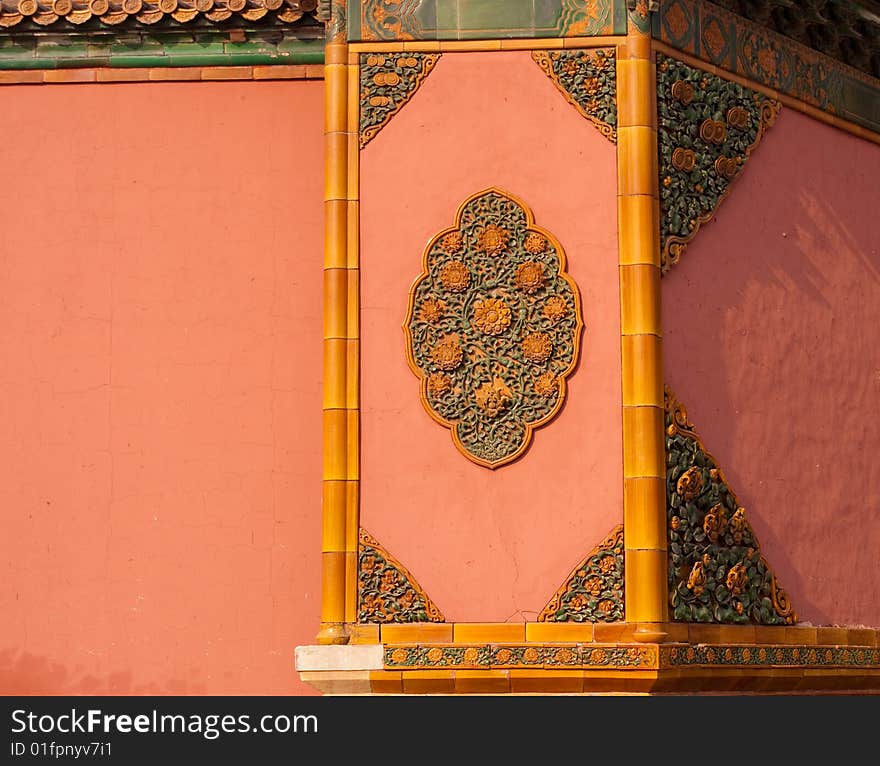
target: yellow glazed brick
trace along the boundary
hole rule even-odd
[[[817,644],[822,645],[831,646],[844,645],[848,644],[848,631],[846,628],[832,627],[819,627],[817,630]]]
[[[722,644],[756,644],[756,633],[754,625],[722,625],[720,628],[720,640]]]
[[[599,643],[612,643],[625,642],[631,640],[635,626],[626,622],[615,622],[611,623],[596,623],[594,627],[594,642]]]
[[[325,229],[324,252],[324,269],[339,268],[346,268],[348,264],[347,242],[348,230],[348,204],[346,200],[330,200],[324,202],[324,221]]]
[[[785,643],[797,645],[815,645],[817,642],[817,628],[805,626],[792,626],[785,629]]]
[[[455,623],[453,631],[454,642],[464,644],[495,643],[520,643],[525,641],[525,623]]]
[[[785,643],[785,626],[755,626],[756,636],[756,643],[764,645],[776,645]]]
[[[656,407],[624,407],[623,416],[624,477],[628,478],[639,477],[665,477],[665,450],[663,438],[664,416],[663,409]]]
[[[347,189],[346,196],[349,201],[355,201],[359,199],[359,165],[360,151],[358,133],[348,133],[347,152]]]
[[[380,641],[380,626],[371,624],[355,624],[349,626],[349,644],[378,644]]]
[[[440,45],[440,41],[404,41],[403,46],[403,51],[426,52],[438,52],[441,50]]]
[[[455,670],[455,692],[462,694],[504,694],[510,692],[510,681],[506,670]]]
[[[345,560],[345,622],[351,624],[357,622],[357,599],[358,577],[358,557],[355,551],[348,550],[344,552]]]
[[[347,76],[348,80],[347,87],[346,129],[349,134],[354,134],[356,140],[359,130],[359,123],[360,111],[359,107],[360,97],[360,87],[359,83],[360,71],[356,54],[355,56],[355,62],[349,62],[347,69]]]
[[[350,269],[359,269],[359,202],[355,200],[348,200],[346,204],[347,208],[347,215],[346,219],[347,235],[345,262],[346,267]]]
[[[648,334],[662,335],[661,299],[660,284],[660,269],[649,265],[626,265],[619,268],[621,307],[621,335]]]
[[[404,43],[400,42],[381,42],[377,43],[355,43],[350,46],[351,51],[359,53],[378,53],[387,52],[385,53],[402,52],[404,49]]]
[[[348,133],[343,132],[325,134],[325,190],[324,201],[339,200],[347,200]]]
[[[623,406],[664,406],[664,393],[662,363],[662,341],[658,336],[651,334],[644,335],[624,335],[621,340],[622,382]]]
[[[625,550],[625,614],[628,622],[659,623],[667,621],[667,556],[664,550]]]
[[[347,480],[345,483],[345,550],[348,552],[354,552],[358,551],[359,514],[359,481],[355,480]]]
[[[474,40],[472,41],[440,41],[440,50],[444,52],[470,52],[493,51],[501,50],[501,40]]]
[[[324,410],[323,415],[324,426],[323,431],[324,437],[323,452],[324,480],[344,480],[348,478],[346,474],[347,426],[347,410]]]
[[[638,126],[618,128],[618,195],[639,195],[658,196],[657,144],[656,132],[653,128]]]
[[[558,642],[565,643],[592,642],[594,629],[592,623],[568,623],[537,622],[525,624],[525,641],[530,642]]]
[[[455,692],[455,680],[453,671],[433,671],[422,670],[418,671],[402,671],[402,683],[404,693],[425,694],[437,693],[442,694],[447,694]]]
[[[584,675],[582,671],[534,670],[519,670],[509,669],[510,689],[512,693],[535,694],[569,694],[582,692]]]
[[[346,389],[345,408],[352,410],[359,409],[360,395],[359,358],[360,348],[359,339],[346,339]]]
[[[665,545],[667,530],[665,480],[658,477],[639,477],[624,479],[624,526],[625,546],[631,549],[656,549]]]
[[[370,671],[370,679],[371,691],[375,694],[403,694],[402,672],[398,671]]]
[[[324,73],[325,86],[324,91],[324,133],[346,132],[347,128],[348,84],[348,66],[344,64],[325,64]]]
[[[691,644],[721,644],[721,626],[708,624],[689,624],[689,639]]]
[[[323,311],[324,321],[323,330],[325,339],[347,338],[348,290],[348,270],[343,268],[323,269],[323,290],[324,304]]]
[[[359,480],[360,447],[360,414],[359,410],[346,410],[346,479],[351,480]]]
[[[322,481],[322,507],[326,510],[322,515],[322,552],[340,552],[346,550],[346,526],[347,522],[345,509],[347,500],[347,481]]]
[[[359,311],[359,305],[360,287],[359,289],[360,276],[359,269],[355,268],[347,268],[347,272],[346,289],[347,287],[346,304],[347,311],[346,318],[346,337],[353,339],[358,339],[360,334]]]
[[[341,552],[322,552],[322,600],[321,619],[322,623],[340,623],[344,622],[345,596],[345,554]]]
[[[875,646],[875,640],[876,632],[871,629],[857,629],[851,628],[847,630],[847,644],[853,646]]]
[[[412,644],[451,643],[453,639],[453,625],[449,623],[411,623],[407,624],[386,624],[381,627],[381,638],[383,644]]]
[[[642,126],[656,128],[656,92],[653,62],[645,59],[626,59],[617,61],[618,110],[617,117],[617,127]]]
[[[346,408],[347,394],[348,341],[343,338],[330,338],[323,341],[323,372],[324,376],[323,389],[323,410],[337,410]]]
[[[615,47],[627,38],[620,36],[602,36],[588,37],[576,36],[570,37],[562,38],[563,47],[567,49],[575,49],[605,47]]]
[[[647,195],[618,196],[618,230],[619,264],[624,265],[643,264],[660,267],[659,228],[659,201],[654,197]]]
[[[559,49],[563,48],[563,41],[560,37],[542,40],[530,39],[501,39],[501,50],[540,50]]]

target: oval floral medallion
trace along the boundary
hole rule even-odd
[[[529,445],[533,429],[549,421],[560,410],[566,394],[566,378],[577,364],[582,323],[579,292],[567,273],[563,249],[552,235],[534,224],[532,213],[522,202],[495,188],[470,196],[459,209],[454,227],[440,232],[429,242],[423,257],[423,271],[412,287],[405,326],[409,364],[421,381],[422,401],[432,418],[451,430],[455,445],[471,461],[492,469],[517,459]]]

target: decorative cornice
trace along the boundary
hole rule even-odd
[[[363,529],[359,529],[358,565],[358,623],[371,623],[445,622],[444,616],[419,585],[413,576],[371,536]]]
[[[711,219],[728,194],[732,183],[742,172],[746,163],[766,132],[774,123],[781,107],[779,102],[765,97],[738,84],[689,66],[673,58],[657,53],[658,149],[659,153],[661,269],[664,274],[677,262],[702,225]]]
[[[430,417],[451,431],[455,447],[473,463],[495,469],[520,457],[528,447],[535,429],[549,422],[559,411],[566,397],[566,379],[576,368],[583,325],[578,288],[566,271],[566,258],[560,243],[548,232],[535,224],[532,213],[523,202],[495,187],[474,194],[460,205],[453,226],[437,233],[423,252],[422,271],[411,289],[404,326],[408,363],[420,382],[421,400]]]
[[[316,0],[0,0],[0,27],[11,28],[35,25],[34,29],[74,30],[90,23],[113,29],[125,26],[168,24],[187,24],[200,21],[216,24],[232,20],[251,22],[261,20],[290,25],[305,19],[315,19]]]
[[[760,546],[740,504],[713,457],[706,449],[688,417],[684,406],[667,386],[665,390],[665,413],[667,468],[667,518],[669,539],[668,580],[673,618],[678,621],[744,624],[783,625],[796,623],[797,615],[761,552]]]
[[[699,666],[708,668],[719,667],[759,668],[769,666],[775,668],[870,668],[880,667],[880,649],[868,647],[765,645],[702,645],[662,646],[660,650],[660,668],[690,667]]]
[[[595,125],[603,136],[616,143],[617,104],[615,50],[611,48],[552,51],[534,50],[532,57],[570,104],[584,117]]]
[[[360,54],[360,98],[359,145],[362,150],[412,97],[437,63],[440,54],[409,52],[405,53],[380,53]]]
[[[624,556],[623,525],[618,525],[572,572],[562,586],[539,615],[538,622],[612,622],[624,620]]]

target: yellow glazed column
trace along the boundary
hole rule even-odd
[[[349,298],[353,286],[356,298],[357,272],[352,273],[348,249],[349,195],[348,49],[340,11],[343,0],[333,0],[325,50],[325,183],[324,328],[322,545],[322,595],[321,628],[316,639],[319,644],[341,644],[349,641],[345,623],[353,611],[353,597],[346,598],[347,584],[356,554],[357,526],[357,450],[352,455],[352,445],[357,445],[357,322],[352,323]],[[354,522],[353,545],[349,527]]]
[[[665,490],[665,464],[659,240],[659,201],[657,155],[656,67],[652,56],[649,23],[630,14],[626,44],[618,47],[618,206],[621,325],[624,479],[625,619],[636,624],[635,639],[646,641],[662,641],[666,636],[663,624],[667,621]]]

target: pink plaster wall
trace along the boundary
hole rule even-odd
[[[785,108],[712,223],[707,225],[663,283],[663,311],[666,378],[679,397],[743,503],[767,557],[804,622],[880,626],[880,473],[876,464],[880,437],[880,224],[878,217],[880,148]]]
[[[533,619],[579,561],[622,519],[621,397],[618,278],[617,274],[615,147],[571,107],[526,52],[444,54],[417,94],[361,153],[362,375],[362,525],[407,566],[450,621],[495,621]],[[568,400],[558,419],[536,431],[531,447],[522,460],[493,472],[469,462],[455,449],[449,431],[433,421],[419,402],[419,383],[406,364],[403,328],[410,285],[420,273],[423,248],[436,232],[452,224],[457,207],[471,194],[494,185],[518,196],[532,208],[537,223],[560,240],[582,294],[585,329],[580,367],[570,379]]]
[[[312,640],[318,625],[320,590],[320,437],[322,200],[322,83],[244,83],[11,86],[0,88],[3,182],[0,188],[0,440],[2,534],[0,538],[0,693],[241,694],[310,693],[293,671],[293,647]]]

